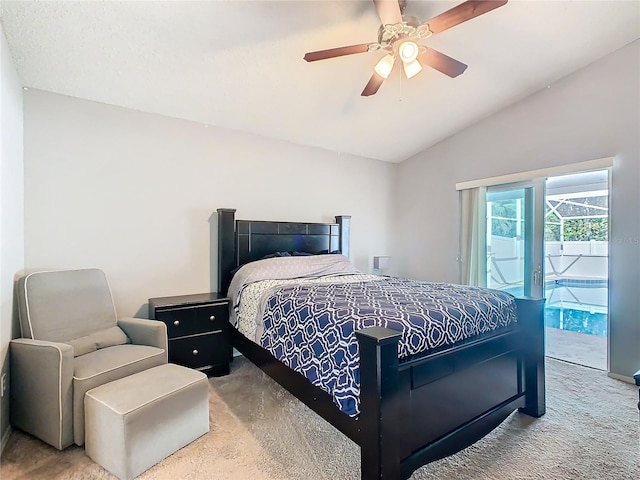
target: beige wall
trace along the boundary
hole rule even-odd
[[[5,380],[9,383],[9,365],[8,361],[9,341],[19,335],[16,315],[14,311],[13,292],[14,276],[22,270],[24,264],[23,185],[23,115],[22,88],[10,56],[4,33],[0,24],[0,203],[0,350],[1,374],[6,375]],[[9,421],[9,394],[8,389],[1,398],[0,409],[0,433],[2,441],[3,448],[10,432]]]
[[[454,185],[459,182],[614,156],[611,193],[610,298],[610,372],[628,377],[640,366],[640,297],[637,292],[640,281],[640,187],[640,40],[635,42],[516,104],[492,116],[400,164],[397,174],[395,201],[399,215],[393,249],[400,274],[415,278],[451,282],[458,281],[457,247],[458,243],[458,195]]]
[[[25,258],[27,270],[87,267],[95,266],[106,270],[120,315],[146,316],[148,297],[205,292],[216,289],[217,239],[210,239],[210,219],[218,207],[237,208],[237,218],[300,221],[332,221],[336,214],[352,214],[352,259],[359,268],[369,272],[373,255],[387,254],[395,165],[297,145],[233,131],[34,90],[25,91]]]

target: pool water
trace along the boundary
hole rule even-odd
[[[601,313],[592,313],[586,310],[580,310],[561,307],[549,306],[545,308],[545,325],[549,327],[606,337],[607,335],[607,314]]]
[[[553,281],[547,281],[545,285],[545,325],[549,327],[606,337],[607,333],[608,299],[607,280],[560,279]],[[508,292],[516,296],[523,294],[522,287],[508,288]]]

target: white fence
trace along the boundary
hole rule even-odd
[[[549,278],[607,279],[608,274],[608,241],[576,241],[570,242],[548,241],[545,245],[545,276]],[[524,265],[523,256],[524,241],[520,239],[491,236],[491,249],[488,253],[488,267],[491,279],[489,286],[498,287],[522,282]]]
[[[569,242],[549,241],[545,243],[545,273],[547,277],[563,277],[597,279],[606,279],[608,275],[608,241],[577,241]]]

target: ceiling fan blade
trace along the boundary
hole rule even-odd
[[[379,16],[381,20],[382,25],[391,24],[402,23],[402,16],[398,0],[373,0],[374,3]]]
[[[418,56],[418,60],[424,65],[427,65],[453,78],[463,73],[466,69],[467,65],[431,48],[427,48],[425,53]]]
[[[355,45],[342,47],[306,53],[303,59],[308,62],[332,58],[347,55],[368,52],[369,48],[369,44],[361,44]]]
[[[384,78],[377,73],[375,71],[372,76],[362,92],[360,96],[370,96],[375,94],[378,90],[384,81]]]
[[[506,4],[508,0],[469,0],[423,23],[428,24],[431,31],[434,35],[466,21],[493,10]]]

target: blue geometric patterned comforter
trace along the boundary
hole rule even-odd
[[[403,332],[399,347],[399,358],[448,345],[507,326],[516,321],[515,297],[503,292],[476,287],[381,277],[379,280],[353,283],[313,284],[299,284],[279,288],[267,300],[263,318],[265,327],[259,343],[283,363],[306,377],[314,384],[332,395],[337,406],[348,415],[355,416],[359,413],[359,353],[354,331],[369,326],[380,326]]]

